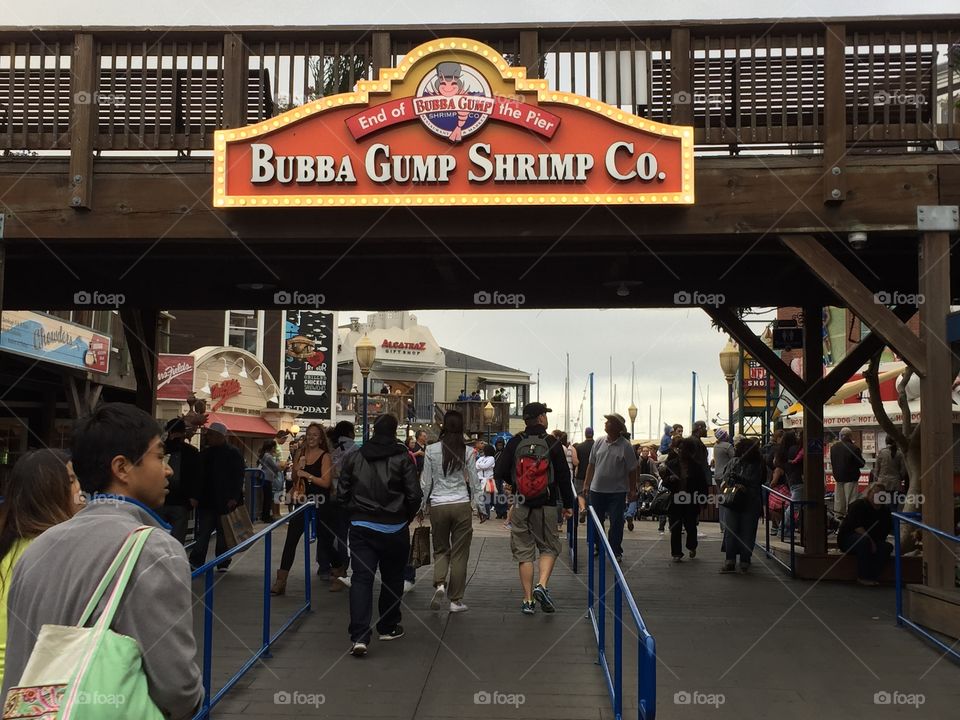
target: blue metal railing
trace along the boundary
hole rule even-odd
[[[946,644],[921,626],[915,623],[903,615],[902,557],[900,539],[900,523],[904,522],[949,542],[960,543],[960,536],[955,536],[920,522],[917,518],[922,514],[918,512],[892,512],[893,524],[896,600],[896,621],[899,626],[906,625],[913,630],[936,645],[955,660],[960,661],[960,652],[955,647]]]
[[[588,599],[588,615],[592,622],[598,646],[598,663],[603,669],[613,708],[614,720],[623,720],[623,602],[625,597],[636,628],[638,659],[637,697],[639,720],[654,720],[656,713],[656,651],[655,640],[647,629],[625,578],[594,509],[587,506]],[[608,608],[606,578],[606,568],[608,561],[612,566],[614,578],[614,599],[613,618],[614,660],[612,675],[606,653],[606,617]],[[594,545],[598,541],[604,550],[599,555],[599,572],[595,573]],[[599,593],[594,590],[594,576],[598,575]],[[598,600],[599,609],[594,607]]]
[[[309,546],[315,534],[312,530],[315,522],[315,506],[308,502],[238,545],[193,571],[192,578],[204,577],[205,583],[203,597],[204,614],[203,629],[203,647],[202,670],[204,694],[203,706],[192,720],[206,720],[210,715],[211,710],[253,665],[262,657],[270,657],[269,648],[300,616],[311,609],[312,597],[310,554]],[[264,543],[262,638],[260,647],[216,693],[212,693],[214,570],[217,565],[239,553],[248,549],[262,539]],[[272,532],[298,515],[304,515],[305,532],[303,537],[304,549],[305,601],[275,634],[271,634],[271,597],[270,593],[272,570]]]
[[[767,486],[760,486],[763,493],[763,513],[765,524],[765,543],[764,548],[766,556],[776,562],[789,572],[791,577],[796,577],[796,530],[799,524],[802,532],[804,507],[817,505],[815,501],[806,500],[796,500]],[[771,548],[770,543],[771,537],[770,528],[771,512],[769,508],[769,501],[771,494],[784,502],[783,515],[779,531],[780,541],[786,541],[785,534],[789,535],[790,558],[788,564],[782,561]],[[788,534],[785,529],[789,512],[790,519]],[[797,513],[793,511],[796,505]]]

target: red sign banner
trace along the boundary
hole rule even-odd
[[[193,390],[195,363],[193,355],[167,354],[159,354],[157,365],[157,399],[163,399],[184,401]]]
[[[447,38],[413,48],[395,68],[382,69],[378,80],[359,80],[354,91],[315,100],[252,126],[216,131],[214,161],[214,206],[220,209],[279,206],[663,204],[685,205],[694,203],[693,128],[658,123],[588,97],[549,89],[548,80],[525,78],[525,68],[512,67],[493,48],[465,38]]]

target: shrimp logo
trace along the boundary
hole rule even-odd
[[[453,61],[439,62],[434,71],[426,75],[420,84],[413,102],[414,112],[429,130],[439,136],[456,143],[479,130],[494,111],[495,102],[488,82],[475,68]]]

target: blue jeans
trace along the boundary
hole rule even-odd
[[[637,514],[638,506],[638,501],[634,500],[628,504],[624,514],[624,519],[635,519]]]
[[[609,515],[610,521],[610,526],[608,534],[608,540],[615,555],[619,557],[623,554],[622,542],[624,529],[624,514],[626,503],[626,492],[612,493],[595,492],[591,490],[589,494],[589,503],[594,509],[602,526]]]
[[[753,550],[755,545],[759,516],[752,510],[741,511],[723,510],[721,514],[721,520],[724,531],[724,540],[725,558],[728,563],[735,563],[739,555],[741,565],[750,565]]]
[[[789,540],[790,529],[795,518],[799,515],[800,507],[796,502],[793,502],[788,505],[785,504],[783,509],[784,517],[783,525],[784,539]],[[790,496],[792,501],[802,501],[803,489],[803,485],[790,486]]]

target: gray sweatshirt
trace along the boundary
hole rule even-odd
[[[157,519],[134,503],[115,501],[94,501],[70,520],[47,530],[32,542],[15,566],[8,599],[8,637],[2,698],[20,679],[42,624],[76,625],[92,593],[131,530],[142,524],[160,528]],[[202,698],[201,675],[195,661],[190,567],[183,547],[162,528],[151,532],[132,574],[111,629],[115,632],[135,639],[140,647],[151,699],[173,720],[190,719]],[[109,593],[105,593],[91,623],[100,615]]]

